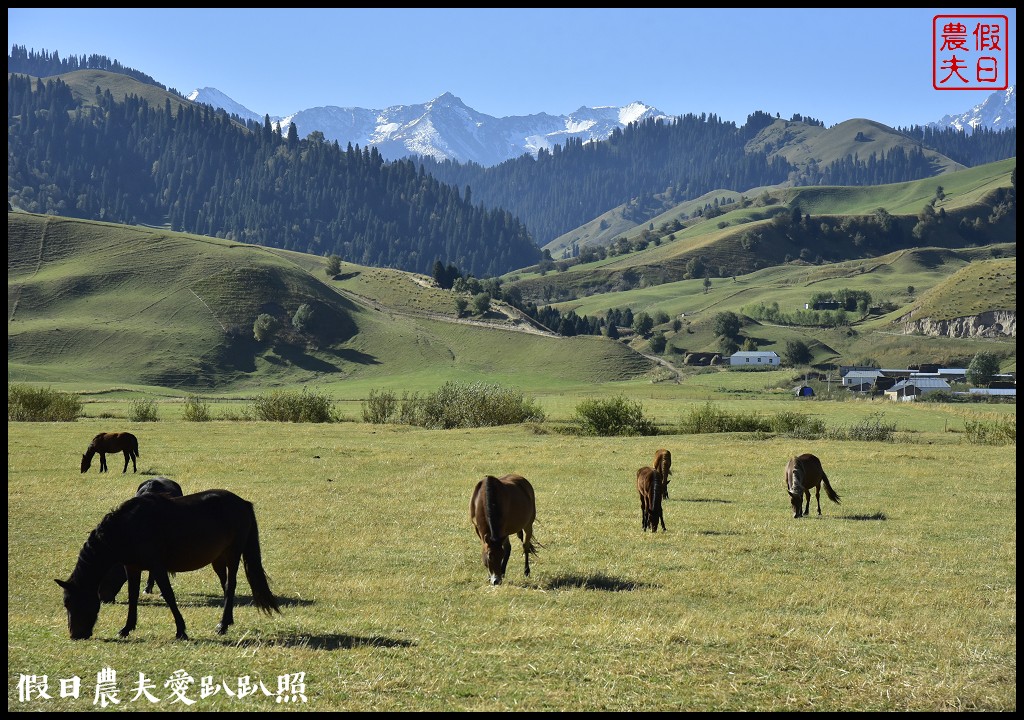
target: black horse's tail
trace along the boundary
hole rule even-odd
[[[830,500],[837,504],[841,504],[840,500],[840,496],[835,492],[830,484],[828,479],[824,472],[822,472],[822,481],[825,487],[826,493]]]
[[[257,522],[254,515],[251,529],[243,553],[244,566],[246,577],[252,591],[254,603],[259,609],[269,615],[273,612],[281,612],[276,599],[269,586],[269,579],[263,568],[262,563]]]

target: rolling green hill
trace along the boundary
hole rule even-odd
[[[393,382],[410,391],[435,387],[447,379],[503,381],[534,386],[586,385],[641,377],[651,369],[653,363],[621,343],[600,337],[560,338],[526,331],[501,315],[486,325],[456,322],[453,294],[426,287],[423,276],[345,264],[336,280],[326,276],[324,258],[168,231],[15,212],[8,212],[8,382],[67,383],[89,388],[140,386],[224,391],[297,385],[311,381],[373,387]],[[274,347],[253,340],[253,322],[262,312],[277,317],[284,327]],[[289,321],[303,302],[314,309],[313,332],[298,333]]]
[[[857,118],[839,123],[829,128],[779,119],[762,130],[746,144],[749,152],[766,152],[769,158],[779,155],[800,169],[812,164],[822,167],[852,155],[865,159],[874,154],[880,156],[898,147],[908,152],[919,146],[917,142],[888,126],[867,119]],[[964,166],[932,150],[925,150],[924,154],[932,165],[937,176],[964,169]]]
[[[727,278],[798,260],[827,263],[867,258],[924,245],[959,247],[1016,242],[1015,205],[1008,213],[1006,199],[1017,160],[1013,158],[928,179],[883,186],[766,188],[742,197],[741,201],[720,205],[720,213],[708,218],[692,217],[692,205],[671,210],[654,218],[649,224],[621,234],[622,241],[634,247],[642,241],[646,248],[609,256],[596,262],[564,263],[558,272],[540,272],[535,268],[507,275],[528,298],[552,298],[559,301],[681,280],[691,277]],[[915,236],[915,227],[926,205],[940,219]],[[808,217],[798,227],[786,220],[797,210]],[[888,230],[881,230],[879,209],[884,210]],[[673,222],[684,226],[674,231]],[[621,305],[613,301],[605,307]]]

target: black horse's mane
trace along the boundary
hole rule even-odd
[[[497,526],[500,520],[500,502],[498,496],[500,483],[497,478],[491,476],[487,476],[484,481],[485,516],[487,521],[491,537],[493,542],[499,542],[500,538],[497,533],[498,528]]]
[[[116,555],[119,548],[124,547],[128,542],[125,523],[130,523],[142,507],[160,502],[165,499],[162,494],[151,493],[134,497],[109,511],[90,533],[80,552],[76,569],[82,566],[105,566],[110,564],[109,559]]]

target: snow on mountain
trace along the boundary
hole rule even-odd
[[[264,121],[264,117],[255,113],[214,88],[207,87],[193,90],[186,98],[193,102],[210,105],[216,108],[222,108],[230,114],[237,115],[246,120]]]
[[[415,105],[399,105],[380,110],[331,106],[311,108],[272,121],[285,132],[293,121],[301,139],[319,130],[328,141],[336,141],[344,148],[348,143],[362,147],[375,146],[385,159],[396,159],[412,155],[431,156],[439,160],[449,159],[462,163],[472,162],[489,167],[527,153],[535,155],[542,149],[550,150],[570,137],[590,141],[606,139],[616,128],[623,128],[629,123],[651,118],[671,119],[667,115],[640,102],[634,102],[624,107],[582,107],[569,116],[556,116],[544,113],[496,118],[473,110],[451,93],[446,93],[428,102]],[[248,118],[263,119],[212,88],[193,91],[191,98]]]
[[[947,115],[937,122],[930,123],[929,126],[940,128],[950,127],[970,133],[975,129],[981,127],[993,130],[999,130],[1015,126],[1016,109],[1015,92],[1015,84],[1004,90],[993,92],[986,100],[963,113],[956,115]]]

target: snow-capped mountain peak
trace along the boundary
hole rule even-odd
[[[235,101],[215,88],[207,87],[197,89],[188,94],[187,99],[193,102],[210,105],[216,108],[223,108],[228,114],[237,115],[245,120],[251,120],[262,121],[264,118]]]
[[[414,105],[397,105],[382,109],[328,106],[305,109],[282,118],[272,118],[272,123],[286,131],[290,123],[294,123],[301,139],[319,130],[328,141],[336,141],[341,145],[375,146],[386,160],[415,155],[430,156],[436,159],[491,166],[528,153],[535,155],[542,149],[548,150],[572,137],[587,142],[606,139],[616,129],[647,118],[669,118],[665,114],[638,101],[625,106],[582,107],[568,116],[556,116],[544,113],[497,118],[475,111],[452,93],[446,92],[430,101]],[[191,92],[189,99],[219,107],[247,119],[264,119],[213,88],[205,88]]]
[[[950,127],[970,133],[979,127],[983,127],[994,130],[999,130],[1010,127],[1015,127],[1015,112],[1016,108],[1015,95],[1015,84],[1005,90],[992,92],[983,102],[976,105],[966,112],[955,115],[947,115],[937,122],[929,124],[933,127],[942,128]]]

